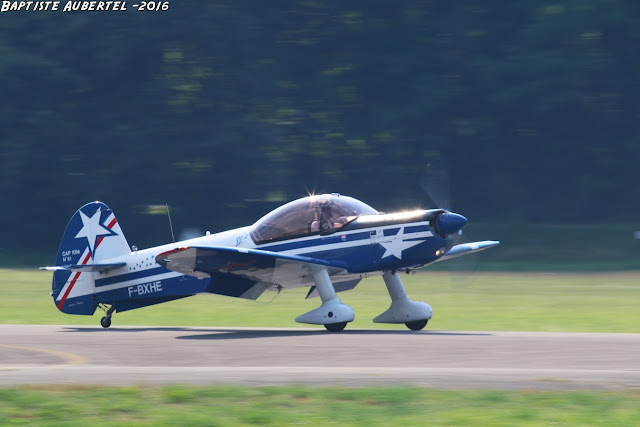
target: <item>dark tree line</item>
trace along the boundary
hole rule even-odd
[[[173,0],[165,13],[7,13],[0,15],[0,150],[2,247],[54,247],[72,211],[90,200],[101,199],[114,208],[126,232],[144,244],[166,241],[164,217],[149,215],[161,211],[152,206],[170,203],[177,224],[218,230],[249,223],[279,204],[313,191],[346,193],[384,210],[429,204],[420,182],[429,161],[448,165],[452,207],[473,219],[489,222],[599,222],[605,220],[634,221],[639,204],[638,183],[640,91],[640,3],[632,0],[576,0],[499,2],[490,0],[383,2],[268,1],[198,2]]]

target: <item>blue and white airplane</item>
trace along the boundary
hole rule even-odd
[[[427,303],[410,301],[397,272],[411,272],[432,263],[487,249],[500,243],[494,240],[455,245],[467,218],[442,209],[416,210],[385,214],[356,199],[338,194],[324,194],[305,197],[279,207],[249,226],[142,250],[130,249],[114,213],[106,204],[97,201],[86,204],[73,215],[62,238],[55,266],[40,269],[53,271],[52,296],[58,310],[68,314],[93,315],[98,307],[107,311],[100,324],[108,329],[113,313],[144,307],[202,293],[210,293],[254,300],[265,292],[300,287],[310,287],[307,298],[320,296],[321,306],[294,319],[301,323],[324,325],[329,332],[340,332],[355,316],[354,310],[339,299],[336,293],[352,289],[364,278],[382,274],[391,299],[391,307],[372,320],[378,323],[404,323],[410,330],[422,330],[432,316],[432,309]]]

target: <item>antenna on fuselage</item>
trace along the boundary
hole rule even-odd
[[[172,225],[171,217],[170,216],[170,212],[169,208],[168,203],[166,203],[166,207],[168,218],[169,223],[172,237],[173,241],[173,243],[175,243],[175,239],[174,232]]]

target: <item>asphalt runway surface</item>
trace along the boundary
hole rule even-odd
[[[640,334],[497,332],[477,332],[425,330],[420,332],[405,330],[346,330],[341,333],[329,333],[321,329],[156,327],[113,326],[109,329],[87,326],[33,325],[0,325],[0,386],[43,384],[149,385],[165,384],[308,385],[328,386],[411,385],[452,389],[515,389],[538,390],[587,389],[640,389]]]

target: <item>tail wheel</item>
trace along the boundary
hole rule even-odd
[[[417,331],[421,330],[427,325],[428,321],[428,319],[424,319],[422,320],[418,320],[404,323],[409,329],[413,331]]]
[[[104,317],[102,317],[100,323],[103,328],[109,328],[111,324],[111,318],[115,310],[115,306],[111,305],[107,311],[106,309],[106,313]],[[101,308],[105,309],[106,305],[102,304]]]
[[[103,328],[109,328],[111,324],[111,317],[109,316],[104,316],[103,318],[102,316],[100,323]]]
[[[324,326],[328,332],[339,332],[343,331],[347,324],[347,322],[340,322],[338,323],[325,324]]]

